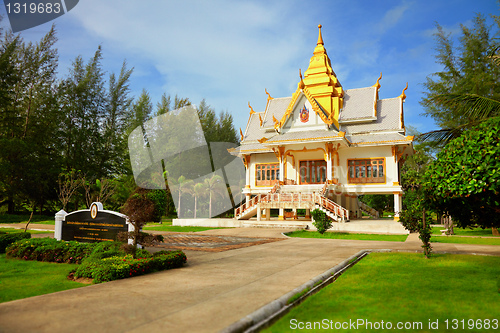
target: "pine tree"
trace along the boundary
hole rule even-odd
[[[500,44],[498,40],[500,33],[500,20],[498,16],[494,16],[496,24],[496,33],[492,34],[492,28],[487,26],[484,16],[478,14],[474,19],[472,28],[461,25],[462,34],[459,39],[460,47],[454,47],[451,34],[446,34],[442,27],[438,25],[438,31],[435,35],[437,43],[437,62],[443,66],[443,70],[428,77],[425,86],[428,90],[421,102],[425,109],[425,115],[433,117],[442,130],[434,131],[423,135],[423,139],[429,139],[445,143],[461,134],[463,130],[472,127],[487,118],[500,115],[497,102],[500,101],[500,66],[496,63],[497,51]]]

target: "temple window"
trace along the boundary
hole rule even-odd
[[[272,163],[270,164],[256,164],[256,174],[255,178],[256,182],[256,186],[273,186],[279,179],[279,163]]]
[[[354,159],[348,160],[348,183],[385,183],[385,158],[372,158],[370,159]]]
[[[325,183],[327,175],[327,162],[323,160],[311,160],[309,161],[300,161],[299,166],[300,184],[320,184]]]

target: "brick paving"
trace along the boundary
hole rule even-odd
[[[262,244],[284,240],[284,238],[258,238],[244,237],[226,236],[204,235],[180,233],[170,233],[166,234],[163,234],[165,240],[160,244],[154,246],[164,249],[170,249],[191,250],[209,252],[219,252]]]

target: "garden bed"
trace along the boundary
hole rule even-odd
[[[92,279],[94,284],[141,275],[173,268],[181,267],[187,259],[183,251],[160,251],[152,254],[145,250],[138,249],[135,258],[130,253],[130,247],[118,242],[82,243],[74,241],[60,241],[49,238],[40,238],[36,239],[22,239],[8,246],[6,252],[7,258],[14,258],[47,262],[78,264],[77,268],[70,273],[71,278],[85,278]]]

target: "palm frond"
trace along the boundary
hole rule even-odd
[[[459,136],[462,132],[462,128],[448,129],[443,129],[432,131],[419,135],[416,139],[416,141],[425,142],[432,142],[436,144],[436,146],[443,146],[455,138]]]
[[[451,93],[449,94],[440,94],[430,98],[434,102],[455,109],[458,114],[462,114],[472,121],[477,121],[484,120],[488,118],[500,115],[500,101],[474,94],[463,94]]]

